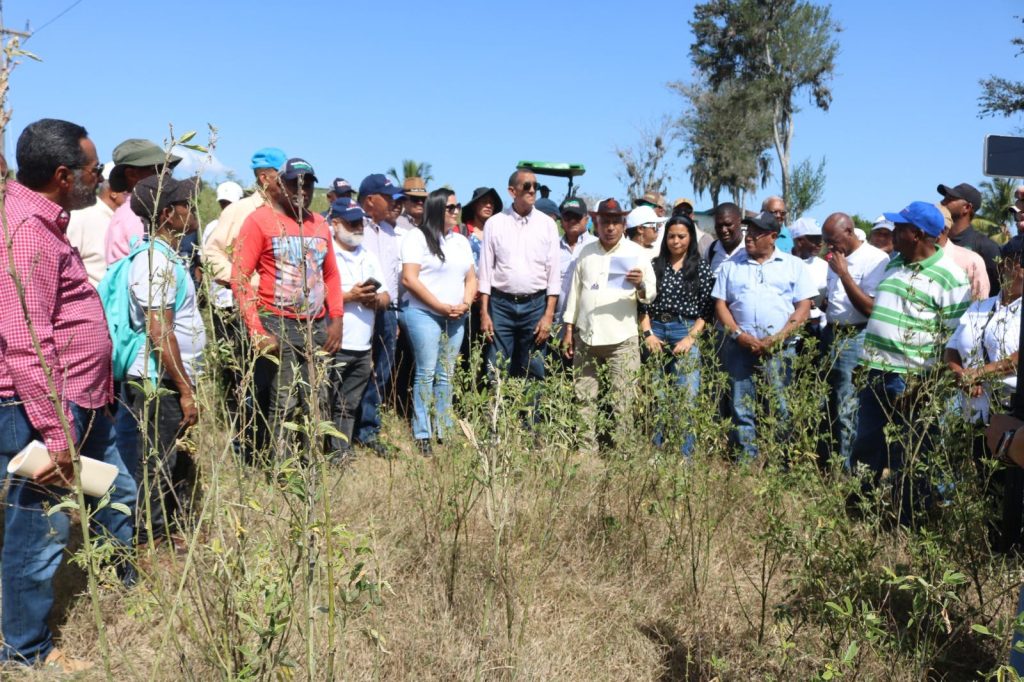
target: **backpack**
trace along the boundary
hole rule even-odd
[[[145,326],[139,330],[132,324],[131,315],[133,299],[130,289],[130,269],[135,257],[147,253],[151,245],[165,254],[174,265],[176,281],[185,282],[189,275],[175,252],[167,245],[160,241],[140,241],[134,244],[128,255],[118,260],[108,268],[98,287],[98,291],[106,316],[107,324],[113,347],[113,377],[115,381],[125,381],[129,370],[146,342]],[[177,286],[176,291],[175,312],[183,306],[187,292],[187,286]],[[148,363],[147,376],[156,381],[158,377],[155,358],[151,352]]]

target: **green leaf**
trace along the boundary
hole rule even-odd
[[[183,144],[179,146],[198,152],[203,153],[208,153],[208,149],[206,146],[195,144]]]
[[[856,657],[859,651],[859,646],[856,641],[851,642],[844,654],[842,659],[843,663],[848,664],[852,663]]]
[[[190,131],[185,133],[177,140],[178,144],[183,145],[191,141],[196,135],[196,131]]]
[[[111,503],[110,506],[113,509],[127,516],[131,516],[131,511],[129,507],[122,503]]]
[[[74,510],[78,510],[79,508],[77,501],[70,499],[66,499],[51,507],[47,511],[47,516],[51,516],[66,509]]]
[[[970,627],[973,631],[981,635],[987,636],[994,637],[993,633],[986,627],[979,624],[975,624]]]

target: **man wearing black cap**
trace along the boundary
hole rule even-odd
[[[716,315],[726,334],[721,355],[729,380],[731,409],[734,425],[730,437],[732,444],[742,447],[746,458],[757,458],[755,410],[757,375],[766,375],[784,415],[786,410],[783,389],[788,382],[789,360],[794,353],[793,336],[808,318],[812,299],[819,294],[805,264],[799,259],[778,249],[775,245],[782,227],[772,214],[767,212],[741,221],[747,227],[744,239],[744,249],[722,263],[717,273],[712,295],[715,300]]]
[[[384,396],[389,394],[394,364],[398,329],[397,312],[399,265],[398,239],[393,226],[389,221],[389,215],[394,205],[394,196],[402,191],[382,174],[370,174],[360,184],[358,194],[359,206],[365,211],[363,246],[376,255],[381,265],[384,277],[381,289],[389,294],[391,303],[384,309],[377,310],[372,341],[373,375],[364,392],[356,421],[355,441],[366,446],[382,457],[388,454],[386,447],[379,437],[381,425],[380,406]]]
[[[280,173],[280,182],[266,187],[270,203],[255,210],[245,221],[237,239],[233,258],[232,287],[241,314],[258,350],[280,353],[280,364],[273,378],[273,416],[279,447],[283,444],[283,424],[296,418],[298,410],[307,410],[311,400],[316,399],[326,406],[326,383],[318,378],[313,366],[317,356],[306,345],[306,327],[312,323],[314,341],[329,357],[339,350],[342,337],[343,295],[330,232],[322,216],[308,211],[316,179],[312,166],[301,158],[288,159]],[[251,279],[254,272],[259,274],[259,289],[253,290]]]
[[[136,183],[129,204],[147,228],[149,248],[142,249],[132,258],[128,278],[132,304],[132,318],[143,322],[153,353],[148,359],[143,348],[127,372],[126,394],[136,416],[147,414],[148,433],[138,432],[135,451],[145,462],[134,463],[133,471],[139,491],[149,490],[148,500],[139,498],[137,519],[149,510],[149,523],[139,523],[139,529],[152,530],[152,535],[142,535],[140,542],[150,543],[171,536],[171,521],[163,512],[176,510],[193,497],[187,487],[189,478],[178,465],[178,441],[198,419],[194,390],[206,340],[204,323],[196,299],[196,288],[178,252],[180,240],[198,227],[194,211],[198,188],[195,182],[179,182],[169,177],[151,176]],[[156,395],[142,388],[147,380],[156,381],[163,390]]]
[[[949,210],[953,223],[949,231],[949,240],[956,245],[978,253],[984,261],[992,295],[999,293],[999,278],[996,262],[999,257],[999,246],[992,240],[974,229],[971,223],[981,206],[982,201],[980,192],[969,183],[961,183],[952,188],[941,184],[936,189],[943,197],[941,204]]]
[[[585,201],[578,197],[569,197],[559,206],[563,236],[559,242],[560,252],[560,263],[561,291],[555,317],[556,322],[560,323],[563,319],[565,308],[576,260],[583,247],[598,239],[587,230],[589,212]],[[560,327],[558,336],[560,341],[564,335],[564,327]]]

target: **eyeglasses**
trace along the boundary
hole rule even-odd
[[[425,197],[406,197],[406,201],[417,204],[425,204]]]
[[[98,177],[102,177],[103,169],[103,164],[98,163],[94,166],[77,166],[73,168],[75,169],[90,170],[94,176]]]
[[[745,236],[753,240],[756,240],[762,237],[771,234],[775,233],[767,231],[753,230],[749,228],[746,231]]]
[[[540,187],[539,183],[535,182],[525,182],[520,186],[520,190],[526,192],[532,192]]]
[[[657,230],[658,228],[658,224],[653,223],[649,223],[647,224],[641,224],[639,227],[642,229],[648,229]]]
[[[771,214],[778,218],[785,218],[787,214],[787,210],[781,209],[779,210],[770,211]]]
[[[454,204],[447,204],[445,208],[446,211],[451,214],[456,214],[461,211],[462,205],[458,203]]]

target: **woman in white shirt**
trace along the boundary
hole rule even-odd
[[[461,207],[451,189],[438,189],[428,195],[422,224],[403,238],[400,250],[402,267],[401,280],[403,290],[399,319],[403,333],[407,334],[413,349],[416,367],[414,376],[412,429],[419,451],[426,456],[432,454],[431,437],[442,439],[452,425],[450,375],[454,370],[465,329],[466,316],[478,288],[472,251],[468,239],[452,230],[457,226]]]
[[[1016,377],[1024,271],[1021,262],[1021,243],[1012,241],[1002,248],[999,269],[1002,286],[1000,294],[972,303],[960,319],[958,327],[947,343],[944,359],[957,378],[966,396],[970,398],[968,417],[975,421],[988,423],[991,409],[1004,412],[1016,387]]]

